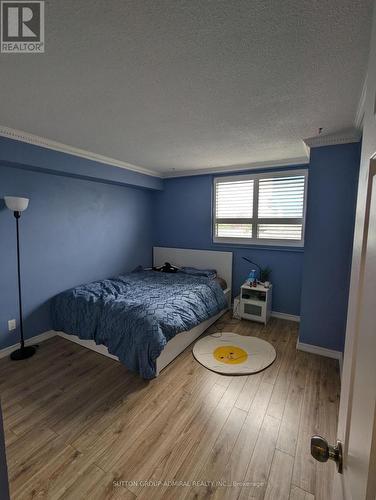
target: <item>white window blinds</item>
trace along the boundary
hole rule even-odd
[[[218,242],[251,243],[266,243],[298,245],[303,245],[305,200],[307,171],[293,171],[289,173],[283,172],[278,173],[216,178],[214,182],[214,240]]]
[[[236,238],[252,238],[253,197],[254,185],[254,180],[239,180],[230,182],[218,182],[216,192],[216,226],[217,236],[221,237]]]

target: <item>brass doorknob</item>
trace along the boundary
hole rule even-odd
[[[336,462],[337,470],[340,473],[342,473],[343,465],[342,444],[339,440],[335,446],[328,444],[327,440],[320,436],[316,435],[311,437],[311,454],[317,461],[322,462],[326,462],[330,459]]]

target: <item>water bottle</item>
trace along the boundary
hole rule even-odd
[[[247,282],[248,281],[250,286],[253,286],[256,282],[256,270],[253,270],[249,273]]]

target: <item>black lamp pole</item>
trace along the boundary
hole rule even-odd
[[[259,272],[261,276],[261,267],[257,264],[246,257],[242,257],[242,259],[257,267],[259,271]]]
[[[13,360],[19,360],[26,359],[34,355],[36,348],[33,346],[29,346],[25,347],[23,327],[22,297],[21,290],[21,282],[20,259],[19,231],[19,220],[21,215],[21,211],[14,211],[14,216],[16,220],[17,247],[17,260],[18,282],[19,309],[20,335],[21,339],[20,341],[21,347],[11,353],[10,358]]]

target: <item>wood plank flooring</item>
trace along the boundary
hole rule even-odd
[[[273,344],[277,351],[276,362],[265,371],[251,376],[227,377],[208,371],[194,360],[190,347],[162,372],[158,378],[148,382],[129,372],[119,363],[58,337],[43,342],[34,358],[20,362],[0,359],[0,388],[3,410],[11,495],[12,500],[37,499],[124,499],[128,500],[211,498],[215,499],[330,500],[334,463],[319,464],[310,457],[309,445],[311,434],[321,433],[331,442],[335,442],[340,385],[337,361],[296,351],[298,324],[273,318],[267,327],[252,322],[235,320],[227,315],[209,329],[210,333],[220,330],[264,338]]]

